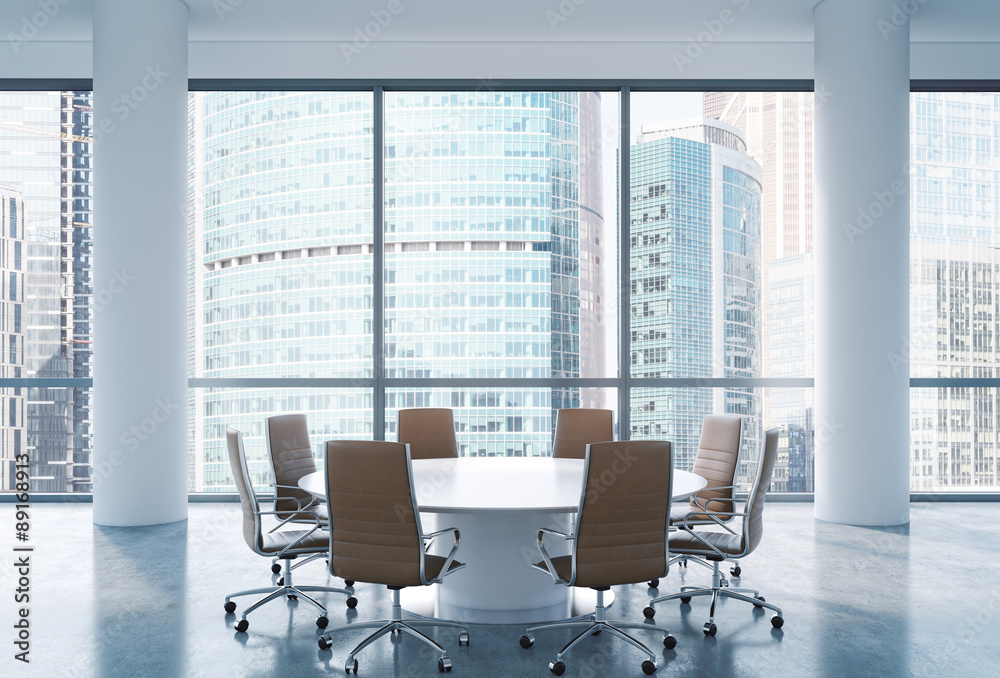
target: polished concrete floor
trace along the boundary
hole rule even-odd
[[[708,614],[704,598],[683,606],[675,602],[659,605],[656,621],[669,626],[679,642],[675,650],[665,650],[657,634],[637,632],[658,654],[658,676],[778,677],[847,676],[1000,676],[1000,504],[914,503],[908,528],[874,529],[821,523],[813,519],[811,504],[768,504],[763,543],[745,562],[741,585],[758,587],[768,600],[783,607],[785,626],[773,631],[767,615],[737,601],[722,602],[717,613],[718,636],[707,639],[700,630]],[[62,677],[298,676],[341,675],[346,654],[361,637],[360,631],[335,638],[332,650],[319,650],[313,610],[303,603],[276,601],[251,614],[249,634],[236,633],[222,608],[227,592],[270,584],[267,562],[250,552],[242,540],[238,504],[192,504],[187,522],[148,528],[93,527],[89,504],[37,504],[32,508],[31,664],[14,661],[13,594],[16,584],[8,547],[0,574],[2,605],[0,676]],[[460,647],[452,630],[431,631],[447,648],[457,676],[549,676],[548,661],[571,636],[567,630],[538,634],[535,646],[525,651],[517,645],[523,626],[471,626],[471,647]],[[360,676],[437,676],[436,656],[414,639],[380,640],[360,655]],[[603,634],[588,640],[568,656],[566,676],[642,676],[640,652]],[[389,597],[384,587],[357,585],[358,610],[348,612],[340,596],[329,595],[331,625],[387,616]],[[640,621],[651,591],[644,584],[622,587],[608,617]],[[671,592],[682,583],[707,583],[709,572],[692,566],[686,573],[676,567],[660,586],[660,592]],[[297,570],[297,583],[327,582],[322,560]],[[5,534],[13,531],[13,506],[0,503]]]

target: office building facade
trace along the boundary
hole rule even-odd
[[[191,97],[189,226],[191,235],[190,375],[209,378],[338,378],[337,388],[192,389],[190,483],[193,491],[231,491],[222,427],[230,423],[244,429],[258,482],[266,484],[262,422],[270,413],[305,412],[318,442],[335,437],[373,438],[373,390],[366,385],[378,366],[386,378],[411,381],[385,389],[386,439],[395,438],[395,410],[406,407],[447,406],[455,411],[461,454],[476,456],[542,456],[550,454],[554,409],[597,403],[603,394],[585,389],[423,387],[412,379],[527,378],[605,376],[600,249],[603,237],[599,95],[591,93],[395,92],[385,93],[385,177],[384,236],[384,356],[373,356],[374,252],[372,196],[373,98],[370,93],[197,93]]]
[[[749,378],[761,376],[761,272],[760,231],[761,167],[748,156],[740,131],[720,121],[700,118],[659,125],[645,125],[630,151],[631,173],[631,366],[633,378]],[[761,436],[761,395],[754,389],[728,388],[634,389],[630,398],[632,439],[659,438],[672,441],[677,466],[689,469],[697,452],[703,418],[710,413],[724,412],[744,415],[744,461],[755,458]]]

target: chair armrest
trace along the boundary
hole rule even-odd
[[[547,534],[563,538],[565,540],[571,540],[575,539],[575,535],[561,532],[547,528],[542,528],[538,530],[537,539],[537,546],[549,573],[555,583],[568,585],[570,583],[558,575],[549,555],[544,546],[544,535]]]
[[[687,531],[707,545],[691,528],[695,526],[689,522],[697,515],[699,522],[703,522],[700,517],[705,516],[710,518],[713,522],[724,529],[731,534],[736,535],[736,532],[729,527],[726,523],[721,520],[719,516],[725,516],[727,520],[736,517],[742,517],[748,515],[743,512],[715,512],[703,507],[702,511],[690,513],[686,515],[681,526],[682,529]]]
[[[460,531],[456,528],[451,527],[436,531],[422,536],[422,538],[429,541],[425,546],[425,550],[421,552],[421,564],[423,567],[423,558],[427,548],[432,540],[438,536],[450,532],[454,532],[454,542],[437,577],[427,583],[440,583],[447,574],[451,566],[460,543]]]

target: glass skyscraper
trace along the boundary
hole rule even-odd
[[[761,368],[761,167],[746,154],[746,145],[738,129],[716,120],[698,118],[659,125],[645,125],[631,148],[631,368],[633,377],[668,378],[712,378],[759,377]],[[693,464],[705,415],[721,411],[745,416],[743,461],[755,457],[761,438],[761,399],[758,391],[744,388],[635,389],[630,399],[632,439],[658,438],[672,441],[677,466],[688,469]]]
[[[229,423],[245,431],[257,482],[267,484],[262,425],[269,413],[306,412],[318,446],[326,438],[372,438],[372,388],[349,381],[370,378],[379,359],[386,378],[408,380],[406,384],[386,389],[386,439],[395,438],[395,411],[403,407],[445,406],[454,409],[462,455],[549,455],[555,409],[600,401],[601,394],[583,389],[426,387],[416,380],[432,378],[527,378],[604,376],[602,277],[598,252],[603,238],[599,95],[592,93],[392,92],[385,94],[384,206],[385,356],[373,356],[372,280],[374,259],[372,194],[373,98],[371,93],[229,92],[193,94],[190,106],[191,376],[347,379],[335,388],[193,389],[192,396],[190,484],[193,491],[231,491],[222,428]]]

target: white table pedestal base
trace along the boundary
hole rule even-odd
[[[403,589],[401,593],[403,608],[414,615],[447,619],[461,622],[495,624],[535,623],[565,619],[593,612],[596,595],[588,589],[579,590],[553,583],[551,577],[532,568],[532,564],[541,560],[536,543],[537,530],[543,526],[567,533],[575,513],[478,512],[433,514],[422,512],[421,517],[425,533],[451,526],[461,531],[461,545],[456,558],[468,566],[444,578],[443,583],[429,587]],[[551,556],[569,554],[569,543],[559,539],[547,537],[546,543]],[[449,535],[442,535],[430,552],[444,556],[450,543]],[[614,599],[608,592],[605,596],[606,606]]]

